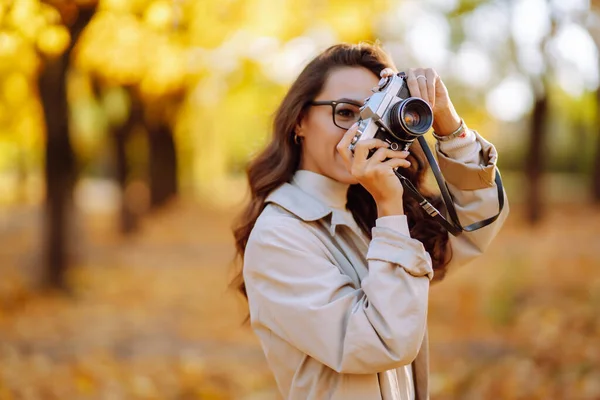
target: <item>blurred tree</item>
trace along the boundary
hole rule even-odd
[[[527,217],[530,223],[534,224],[540,221],[543,215],[543,209],[541,181],[544,160],[543,155],[547,153],[544,150],[547,145],[546,141],[547,135],[548,103],[548,86],[546,77],[543,77],[535,86],[540,88],[534,90],[535,96],[534,104],[532,114],[530,121],[530,134],[525,164],[525,171],[528,191],[527,196]]]
[[[164,204],[170,199],[177,194],[178,190],[177,177],[177,155],[174,137],[171,127],[171,119],[165,114],[169,109],[168,105],[162,102],[146,105],[145,124],[148,137],[149,159],[149,171],[150,204],[151,208],[157,208]],[[176,102],[172,100],[168,102],[173,107],[178,107],[180,101]]]
[[[121,190],[121,196],[119,216],[119,224],[121,233],[126,234],[134,232],[137,228],[137,213],[131,201],[131,196],[127,195],[127,187],[130,182],[131,166],[130,158],[127,154],[127,146],[137,127],[139,127],[143,118],[143,110],[141,104],[134,96],[130,96],[130,103],[128,115],[125,121],[121,124],[113,127],[111,134],[114,144],[116,166],[116,178]]]
[[[67,265],[67,235],[69,206],[72,201],[72,192],[76,176],[76,163],[70,139],[69,118],[66,84],[68,68],[73,47],[84,28],[90,21],[95,11],[94,5],[79,7],[73,2],[67,1],[60,2],[53,0],[52,4],[60,13],[64,24],[69,27],[70,43],[64,52],[57,56],[47,56],[39,80],[39,89],[46,127],[45,177],[46,187],[46,212],[44,248],[46,274],[43,278],[44,283],[52,287],[66,288],[65,273]]]
[[[548,53],[548,44],[556,32],[556,23],[552,11],[549,13],[551,28],[541,39],[537,45],[544,64],[542,71],[538,73],[531,73],[519,60],[519,46],[513,34],[506,35],[510,52],[509,68],[516,68],[523,76],[527,77],[534,96],[533,107],[529,120],[529,134],[525,156],[524,169],[527,191],[525,198],[526,212],[526,217],[530,224],[536,224],[542,219],[544,212],[542,181],[544,170],[544,157],[547,153],[548,119],[550,87],[549,83],[552,78],[552,65],[550,61],[551,57]],[[509,5],[510,20],[514,20],[515,7],[518,1],[510,0]],[[550,11],[553,5],[547,0]]]
[[[596,148],[592,174],[592,199],[596,204],[600,204],[600,118],[597,117],[595,126],[596,134]],[[588,31],[593,39],[599,52],[600,52],[600,0],[591,0],[591,13],[585,17],[587,17],[587,24]],[[597,111],[596,115],[600,117],[600,84],[596,90],[596,105]],[[600,58],[598,61],[598,70],[600,70]]]
[[[519,38],[514,30],[507,32],[506,37],[499,39],[503,44],[494,50],[501,50],[494,52],[488,51],[487,55],[493,62],[499,70],[497,72],[500,77],[516,72],[527,79],[533,94],[533,105],[528,121],[528,136],[525,146],[524,174],[526,179],[526,218],[533,225],[542,219],[544,212],[542,178],[544,171],[544,165],[548,151],[548,125],[551,89],[550,83],[553,79],[554,75],[551,51],[548,44],[554,39],[557,29],[556,5],[547,0],[548,20],[550,27],[540,38],[527,38],[528,45],[536,46],[543,65],[541,71],[533,71],[520,56],[523,52],[524,38]],[[525,2],[516,0],[505,2],[470,0],[460,1],[459,6],[449,14],[450,18],[460,18],[473,13],[477,13],[480,9],[493,7],[499,12],[507,12],[507,27],[511,29],[511,24],[516,24],[517,7],[522,7]],[[452,35],[453,41],[460,42],[476,39],[465,35],[465,30],[464,18],[459,28],[459,32]],[[488,90],[487,85],[483,90]]]
[[[174,121],[172,115],[179,106],[186,82],[187,32],[182,23],[182,14],[178,1],[156,1],[133,1],[128,3],[105,1],[100,3],[101,12],[93,21],[79,43],[75,60],[76,66],[91,76],[100,88],[120,88],[127,98],[129,106],[124,110],[125,117],[110,122],[112,139],[116,153],[116,177],[122,192],[120,210],[120,228],[123,233],[135,231],[137,215],[141,212],[139,179],[133,182],[133,170],[143,165],[143,176],[150,195],[150,207],[157,207],[163,204],[177,193],[177,154],[172,128]],[[140,144],[138,135],[142,131],[144,135],[143,146],[135,148],[134,144]]]
[[[527,209],[527,218],[531,224],[536,224],[543,218],[544,208],[541,179],[544,171],[544,156],[547,152],[549,96],[550,89],[549,82],[552,74],[550,58],[547,45],[556,32],[556,22],[551,12],[551,28],[539,43],[539,47],[545,66],[544,70],[538,77],[527,74],[534,93],[534,103],[530,123],[530,134],[525,163],[525,170],[528,191],[526,203]]]
[[[595,204],[600,204],[600,120],[597,120],[595,128],[596,132],[596,148],[593,166],[592,175],[592,199]],[[596,90],[596,101],[598,110],[597,115],[600,115],[600,85]],[[598,47],[600,50],[600,45]]]

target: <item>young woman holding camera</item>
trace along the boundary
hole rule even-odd
[[[466,263],[484,252],[508,215],[507,205],[496,221],[482,229],[454,237],[426,214],[415,200],[404,194],[403,187],[393,170],[397,168],[441,211],[443,203],[423,186],[428,165],[421,146],[414,142],[409,152],[395,151],[384,140],[366,139],[358,142],[353,154],[348,147],[357,131],[358,110],[381,78],[394,73],[395,66],[379,47],[367,44],[350,45],[342,44],[327,49],[306,66],[285,96],[275,116],[272,141],[247,167],[251,198],[233,231],[243,267],[238,277],[239,288],[249,301],[251,324],[261,344],[284,399],[418,399],[428,399],[428,373],[427,307],[430,282],[442,279],[447,270]],[[411,96],[425,99],[433,110],[436,150],[440,167],[454,198],[456,209],[463,225],[492,216],[498,211],[497,189],[494,180],[497,155],[494,146],[464,124],[454,108],[444,84],[433,69],[408,69],[407,82]],[[368,158],[370,149],[377,150]]]

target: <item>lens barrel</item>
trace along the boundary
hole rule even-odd
[[[402,141],[408,142],[412,142],[415,138],[424,134],[430,129],[433,123],[433,116],[432,111],[428,103],[419,98],[412,97],[396,103],[389,109],[389,126],[392,131],[393,136]]]

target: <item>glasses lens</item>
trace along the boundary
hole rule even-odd
[[[360,112],[360,107],[354,104],[348,103],[337,103],[334,110],[334,120],[336,125],[340,127],[345,129],[349,129],[353,124],[359,120]]]

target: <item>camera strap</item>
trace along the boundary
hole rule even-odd
[[[441,195],[451,222],[446,219],[424,196],[419,193],[413,183],[396,170],[395,173],[400,180],[409,196],[416,200],[419,204],[430,216],[436,220],[447,230],[453,235],[457,236],[463,232],[471,232],[482,228],[494,222],[499,216],[504,206],[504,194],[502,182],[499,170],[496,167],[495,176],[495,182],[497,187],[499,210],[495,216],[476,222],[465,227],[461,225],[458,215],[454,206],[454,201],[437,163],[424,137],[419,135],[418,140],[426,156],[441,192]]]

